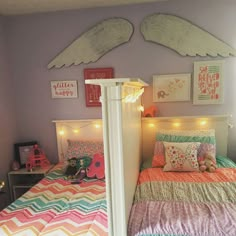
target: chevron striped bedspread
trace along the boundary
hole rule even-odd
[[[61,170],[62,165],[57,165],[49,174],[26,193],[2,211],[0,213],[0,235],[21,236],[64,236],[87,235],[91,236],[95,235],[99,236],[108,234],[105,191],[105,182],[100,180],[94,180],[84,181],[80,184],[72,184],[66,180]]]
[[[131,236],[168,236],[220,236],[236,236],[236,168],[218,168],[215,173],[203,173],[193,172],[189,173],[171,172],[164,172],[159,168],[150,168],[145,170],[140,173],[139,180],[135,195],[134,204],[132,207],[128,227],[128,235]]]

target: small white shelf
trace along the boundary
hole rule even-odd
[[[32,187],[38,182],[45,177],[46,174],[52,169],[53,165],[51,165],[46,168],[42,168],[38,167],[33,169],[35,170],[31,171],[27,171],[27,169],[25,168],[14,171],[10,171],[8,174],[8,179],[10,192],[11,200],[12,201],[16,200],[19,197]]]

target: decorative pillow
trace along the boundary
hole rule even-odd
[[[194,142],[207,143],[216,144],[215,134],[215,130],[211,129],[209,130],[159,130],[157,134],[156,139],[157,141],[176,142]]]
[[[216,141],[215,136],[186,136],[178,135],[164,134],[158,133],[156,137],[157,142],[158,141],[173,142],[194,142],[207,143],[216,144]]]
[[[73,157],[77,157],[78,158],[84,156],[92,156],[96,153],[103,153],[103,141],[79,140],[67,140],[68,144],[68,148],[65,157],[67,159],[69,159]]]
[[[163,167],[165,164],[164,147],[163,142],[159,141],[157,141],[155,142],[154,151],[154,155],[152,161],[152,167]]]
[[[200,143],[194,142],[172,143],[174,142],[164,142],[165,152],[165,157],[166,163],[163,170],[166,171],[199,171],[199,167],[197,157],[197,152],[200,145]]]
[[[200,147],[198,151],[198,161],[203,160],[204,160],[205,155],[207,154],[213,157],[216,163],[216,146],[213,144],[206,143],[202,143],[201,142]]]
[[[87,169],[87,177],[91,178],[104,179],[105,177],[104,160],[104,156],[102,154],[98,153],[96,153],[93,157],[92,161],[90,165]]]
[[[201,144],[198,154],[198,158],[201,158],[207,153],[211,154],[215,159],[216,157],[216,145],[215,130],[213,129],[210,129],[206,130],[159,130],[157,134],[156,139],[157,141],[174,142],[200,142]]]
[[[215,130],[214,129],[196,130],[169,130],[162,129],[158,130],[158,133],[165,134],[180,136],[213,136],[214,138],[215,134]]]

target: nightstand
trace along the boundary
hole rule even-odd
[[[10,171],[8,174],[8,178],[9,186],[11,201],[13,201],[20,197],[22,195],[28,190],[32,187],[38,182],[45,177],[46,174],[49,173],[53,166],[54,165],[50,165],[49,167],[43,168],[37,167],[32,170],[34,171],[29,171],[25,168],[14,171]]]

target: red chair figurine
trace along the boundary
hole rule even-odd
[[[32,167],[37,167],[46,168],[50,163],[46,157],[44,153],[39,147],[36,143],[33,148],[33,150],[31,154],[30,154],[28,159],[26,163],[26,168],[29,172],[30,171],[34,168]]]

